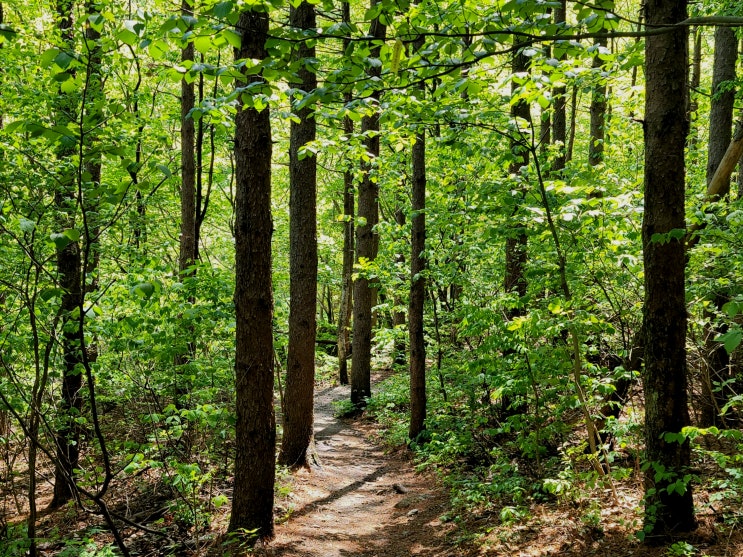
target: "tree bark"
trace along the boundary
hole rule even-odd
[[[372,176],[372,168],[380,152],[379,125],[379,113],[377,109],[373,114],[362,119],[362,132],[365,136],[364,142],[370,161],[362,163],[362,179],[359,185],[358,222],[356,229],[356,263],[363,267],[367,266],[375,260],[378,250],[378,236],[375,229],[379,219],[379,188],[376,178]],[[365,268],[354,282],[353,297],[353,324],[351,386],[351,402],[358,407],[365,406],[367,398],[371,396],[371,366],[372,312],[377,286]],[[375,39],[385,39],[386,29],[378,16],[371,24],[369,36]],[[381,44],[373,44],[370,50],[370,58],[379,59],[381,51]],[[382,67],[372,67],[368,72],[370,77],[380,77]],[[371,96],[372,101],[378,106],[381,93],[375,91]],[[375,6],[378,0],[371,0],[371,7]]]
[[[410,290],[408,312],[408,328],[410,351],[409,371],[410,375],[410,421],[408,435],[411,440],[415,440],[424,431],[427,408],[426,377],[426,354],[424,328],[424,312],[426,281],[425,277],[426,263],[425,246],[426,238],[425,202],[427,181],[426,162],[426,144],[425,129],[420,129],[417,133],[412,149],[411,242],[410,275]],[[418,52],[423,46],[423,37],[418,37],[413,45]],[[425,94],[425,86],[421,85],[419,95],[422,100]]]
[[[406,323],[406,313],[402,307],[401,289],[394,288],[393,299],[392,327],[395,331],[395,340],[393,360],[394,365],[402,366],[406,364],[406,342],[404,336],[399,334],[399,330],[404,328]],[[404,231],[406,223],[406,215],[403,206],[404,201],[401,198],[405,196],[400,195],[396,201],[397,205],[394,212],[394,219],[399,231]],[[395,255],[396,268],[401,269],[405,268],[406,255],[401,251]],[[406,281],[406,273],[401,272],[398,276],[401,283]]]
[[[730,83],[736,78],[737,49],[738,43],[735,30],[719,26],[715,31],[715,41],[711,105],[710,111],[707,172],[707,183],[711,183],[724,158],[732,138],[732,132],[735,91]],[[715,323],[714,313],[705,311],[706,322],[705,329],[707,356],[705,376],[701,382],[702,391],[701,420],[703,426],[723,425],[719,415],[721,409],[726,403],[728,394],[714,389],[717,385],[729,379],[729,368],[730,358],[724,346],[714,340],[719,334],[725,333],[726,327]],[[729,300],[730,292],[723,290],[712,293],[714,306],[719,310]],[[730,175],[718,177],[719,197],[725,198],[730,192]]]
[[[196,174],[195,151],[195,127],[191,112],[195,106],[195,89],[193,81],[189,83],[185,78],[181,80],[181,164],[180,225],[179,268],[180,281],[196,274],[192,267],[196,261]],[[185,382],[183,368],[193,356],[193,343],[189,340],[186,347],[182,347],[174,359],[175,368],[173,394],[176,407],[182,407],[183,397],[187,395],[189,389]],[[194,62],[195,46],[190,41],[182,51],[181,57],[184,62]],[[182,0],[181,12],[184,16],[193,14],[193,0]],[[181,332],[184,336],[191,337],[192,333],[187,326],[183,326]]]
[[[291,122],[290,140],[290,308],[287,370],[283,414],[283,433],[279,463],[291,466],[309,466],[308,455],[313,436],[313,397],[314,393],[318,255],[317,249],[316,198],[316,178],[317,172],[316,157],[308,155],[300,158],[300,149],[316,139],[316,126],[312,107],[307,106],[295,112],[301,122]],[[294,86],[308,93],[317,88],[316,75],[305,65],[304,60],[315,57],[315,48],[301,41],[297,48],[296,57],[299,62],[298,81]],[[315,10],[313,5],[305,1],[296,8],[290,8],[290,26],[306,30],[314,29],[316,24]]]
[[[696,126],[698,106],[697,96],[700,86],[701,81],[702,39],[702,27],[695,27],[692,31],[691,35],[693,48],[689,97],[689,111],[691,124],[689,138],[688,138],[690,145],[696,145],[698,141],[698,131]]]
[[[567,138],[567,116],[566,112],[567,100],[567,92],[565,87],[556,87],[554,91],[555,104],[552,119],[552,141],[557,147],[557,155],[552,163],[551,170],[557,172],[564,170],[566,162]],[[554,20],[558,27],[562,27],[566,21],[566,0],[559,0],[559,7],[555,8]],[[565,60],[565,54],[561,54],[558,59]]]
[[[588,161],[591,166],[596,166],[603,161],[604,154],[605,124],[607,109],[607,88],[603,77],[596,76],[597,82],[592,89],[592,93],[590,109],[590,133],[588,157]],[[597,52],[592,61],[592,68],[598,73],[603,66],[603,62]],[[608,42],[606,37],[601,37],[595,42],[599,48],[605,48]]]
[[[509,173],[513,181],[514,206],[509,218],[508,234],[506,238],[505,253],[504,291],[518,297],[506,312],[509,320],[524,314],[522,301],[527,292],[528,284],[525,273],[528,253],[528,238],[522,208],[526,193],[526,187],[521,181],[521,168],[529,164],[529,151],[517,137],[512,137],[510,145],[512,159],[509,165]],[[521,99],[511,105],[511,118],[531,122],[531,113],[529,105],[525,100]],[[524,411],[524,405],[514,409],[512,393],[504,392],[500,401],[500,413],[502,418]],[[527,72],[529,60],[522,52],[518,51],[512,61],[512,73]],[[517,85],[512,82],[511,89],[512,95],[516,94]]]
[[[687,401],[686,334],[687,317],[685,297],[685,252],[683,240],[669,238],[659,241],[652,236],[685,229],[685,179],[684,148],[689,126],[686,106],[688,81],[688,41],[686,28],[646,38],[645,169],[645,206],[642,229],[645,276],[644,324],[645,370],[643,377],[645,396],[645,423],[646,461],[649,465],[645,475],[645,525],[651,539],[693,529],[695,524],[691,484],[685,479],[690,461],[689,441],[666,440],[666,434],[678,434],[690,423]],[[686,0],[646,0],[646,14],[648,26],[672,25],[686,18]]]
[[[82,306],[83,292],[82,259],[80,241],[71,241],[65,246],[57,249],[58,286],[64,291],[61,298],[62,330],[62,378],[61,399],[59,411],[60,425],[56,433],[55,485],[49,508],[57,508],[72,499],[75,487],[74,470],[78,467],[80,451],[79,447],[80,430],[75,420],[80,416],[82,405],[81,391],[83,383],[82,361],[83,339],[79,318],[75,313]],[[55,204],[63,219],[60,223],[62,230],[75,227],[75,209],[77,196],[75,171],[64,170],[55,197]],[[72,0],[57,0],[58,28],[63,42],[73,50],[73,21],[72,16],[73,4]],[[77,112],[77,100],[60,91],[57,99],[56,116],[57,124],[64,125],[73,120]],[[74,155],[74,147],[61,147],[58,152],[58,158],[66,159]]]
[[[710,183],[716,171],[723,159],[732,138],[733,112],[735,97],[735,90],[728,82],[735,80],[736,74],[735,68],[737,59],[737,40],[735,30],[727,27],[716,27],[715,32],[715,41],[711,106],[710,111],[707,174],[707,182]],[[728,194],[730,187],[730,180],[729,176],[720,183],[718,195],[722,198]]]
[[[525,274],[525,269],[527,258],[527,238],[524,220],[520,218],[521,206],[526,192],[521,182],[521,168],[529,164],[529,151],[518,138],[514,137],[510,144],[512,160],[509,165],[509,172],[515,181],[514,189],[518,198],[510,217],[509,234],[506,239],[505,257],[506,261],[504,279],[504,290],[508,293],[515,293],[521,300],[526,294],[528,285]],[[511,118],[531,122],[531,114],[529,105],[524,99],[511,104]],[[529,59],[521,52],[517,52],[512,61],[512,73],[527,72]],[[509,313],[509,319],[524,314],[516,305]],[[516,93],[517,85],[512,83],[512,94]]]
[[[237,533],[254,532],[257,536],[246,541],[273,538],[273,512],[275,469],[275,420],[273,406],[273,371],[274,359],[272,321],[273,312],[271,240],[272,232],[271,199],[271,163],[272,145],[269,109],[256,110],[244,92],[239,98],[235,127],[235,201],[236,285],[235,289],[236,335],[235,369],[236,379],[236,447],[234,489],[229,531]],[[236,29],[242,36],[241,47],[235,51],[235,59],[264,60],[268,55],[265,49],[269,25],[268,13],[245,10],[240,13]],[[241,87],[263,80],[259,75],[253,75],[236,85]]]
[[[339,369],[339,381],[341,385],[349,384],[348,369],[348,358],[351,348],[350,330],[352,309],[352,299],[353,283],[352,279],[354,260],[354,196],[353,173],[351,168],[345,168],[343,178],[343,260],[340,305],[338,315],[338,331],[337,338]],[[348,116],[344,116],[344,135],[350,139],[354,131],[354,123]],[[342,17],[344,22],[350,23],[350,2],[342,2]],[[348,91],[344,97],[346,104],[350,103],[353,95]],[[351,39],[344,39],[344,50],[348,47]]]

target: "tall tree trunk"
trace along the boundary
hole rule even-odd
[[[179,270],[180,279],[183,280],[195,273],[192,268],[196,261],[196,173],[195,150],[195,126],[191,112],[195,106],[195,88],[193,82],[188,82],[184,77],[181,81],[181,156],[180,229]],[[188,340],[187,345],[181,348],[174,358],[175,367],[173,391],[175,405],[180,408],[183,404],[183,399],[189,391],[183,370],[193,356],[193,342]],[[184,62],[194,62],[195,49],[192,41],[182,49],[181,56]],[[185,16],[193,16],[193,0],[182,0],[181,13]],[[180,333],[190,339],[193,331],[185,324]],[[192,294],[189,301],[193,302]]]
[[[352,279],[354,260],[354,196],[353,173],[352,168],[345,168],[343,178],[343,255],[342,278],[340,305],[338,315],[338,331],[337,338],[339,369],[339,383],[346,386],[349,382],[348,373],[348,357],[351,349],[350,328],[351,324],[353,283]],[[354,131],[353,121],[346,115],[344,121],[344,134],[350,139]],[[344,22],[350,23],[350,2],[342,2],[342,18]],[[350,103],[352,99],[352,92],[347,92],[344,97],[346,104]],[[351,39],[344,39],[344,50],[348,47]]]
[[[408,434],[410,439],[416,439],[425,428],[426,406],[426,354],[424,334],[425,271],[426,267],[425,250],[426,231],[425,216],[425,202],[426,182],[425,131],[421,129],[417,134],[412,149],[412,191],[410,291],[408,318],[410,353],[410,421]]]
[[[734,28],[718,27],[715,30],[715,40],[711,106],[710,110],[707,173],[707,183],[710,184],[725,155],[732,138],[733,115],[735,96],[735,91],[729,82],[735,80],[738,42]],[[714,324],[715,317],[712,312],[706,312],[707,322],[705,326],[706,347],[707,351],[706,373],[701,382],[702,391],[701,420],[703,426],[722,425],[719,415],[721,409],[726,403],[727,394],[715,390],[716,386],[728,379],[730,358],[724,347],[714,339],[726,330]],[[719,311],[729,299],[730,293],[724,289],[713,293],[713,303]],[[724,199],[730,192],[730,176],[721,181],[719,197]]]
[[[645,170],[645,197],[642,230],[645,276],[645,296],[643,313],[645,369],[644,375],[646,460],[649,464],[645,476],[645,522],[651,538],[693,529],[695,524],[691,484],[684,481],[690,461],[690,446],[688,440],[667,439],[667,435],[680,433],[689,423],[687,398],[686,335],[687,317],[685,297],[685,252],[683,240],[669,238],[665,241],[654,240],[652,236],[685,229],[685,172],[684,155],[685,139],[688,132],[687,94],[688,82],[688,41],[686,28],[680,28],[672,32],[646,37]],[[648,26],[674,25],[686,18],[686,0],[646,0],[646,14]]]
[[[7,408],[0,408],[0,436],[3,440],[0,443],[7,447],[9,438],[10,429],[10,415]],[[0,1],[0,25],[4,24],[4,14],[3,3]],[[0,111],[0,131],[4,126],[3,113]],[[4,302],[5,294],[0,295],[0,311],[3,311],[2,302]],[[3,85],[2,79],[2,73],[0,73],[0,91]],[[0,44],[0,52],[2,49],[4,45]]]
[[[281,464],[293,466],[309,466],[308,453],[313,439],[313,396],[314,392],[318,257],[317,253],[316,196],[316,158],[312,156],[299,157],[300,149],[316,138],[316,125],[311,105],[295,112],[301,121],[291,123],[290,142],[290,308],[287,370],[283,414],[283,435],[279,460]],[[310,94],[317,86],[316,75],[306,67],[305,60],[315,57],[315,48],[301,41],[297,48],[296,57],[299,62],[298,82],[292,85]],[[316,28],[315,6],[305,1],[296,8],[290,8],[290,26],[306,30]]]
[[[70,241],[65,246],[59,245],[57,251],[58,283],[63,292],[61,299],[62,327],[62,387],[60,407],[60,425],[56,433],[55,485],[50,508],[57,508],[70,500],[74,494],[74,470],[78,468],[80,431],[76,419],[80,415],[82,407],[81,389],[83,384],[82,361],[83,340],[79,319],[74,313],[81,307],[83,296],[82,258],[80,241]],[[64,169],[55,197],[55,204],[64,220],[60,224],[62,229],[75,228],[75,216],[77,192],[75,172]],[[74,47],[72,10],[74,3],[70,0],[58,0],[56,6],[59,30],[63,43],[72,51]],[[58,125],[65,125],[77,117],[77,100],[60,91],[57,99],[56,120]],[[59,159],[66,159],[74,155],[74,147],[61,147],[58,153]]]
[[[557,145],[557,155],[554,160],[551,169],[556,172],[562,171],[565,167],[566,161],[567,139],[567,116],[566,112],[567,100],[566,96],[567,92],[565,86],[555,88],[554,93],[555,103],[554,112],[552,118],[552,142]],[[558,27],[562,27],[566,21],[566,0],[559,0],[559,7],[555,7],[554,20]],[[561,60],[565,59],[564,52],[557,57]]]
[[[694,27],[691,34],[693,48],[689,97],[690,129],[688,140],[691,145],[696,145],[698,140],[698,128],[695,124],[697,120],[698,116],[697,112],[699,108],[697,98],[700,86],[701,80],[702,42],[702,27]]]
[[[528,284],[525,273],[527,258],[528,240],[522,207],[526,194],[527,187],[521,183],[522,177],[521,168],[529,164],[529,151],[523,144],[515,131],[515,135],[511,140],[511,161],[509,165],[509,173],[514,181],[514,190],[518,192],[518,197],[509,219],[509,231],[506,238],[505,253],[504,292],[516,295],[518,299],[507,313],[508,320],[523,314],[522,301],[527,292]],[[531,114],[529,105],[525,100],[521,99],[511,105],[511,117],[517,121],[522,120],[531,123]],[[512,74],[528,71],[529,59],[519,50],[512,59]],[[512,408],[513,399],[510,393],[504,393],[500,401],[502,417],[521,412],[523,408],[516,409]],[[512,95],[516,94],[518,86],[512,82],[511,89]]]
[[[590,135],[589,142],[588,161],[591,166],[595,166],[599,164],[603,161],[604,154],[605,124],[607,109],[607,98],[606,100],[607,88],[603,77],[596,75],[597,82],[592,89],[591,103],[590,108]],[[608,42],[607,37],[603,36],[595,41],[600,50],[594,57],[592,63],[593,69],[598,73],[603,64],[599,54],[601,49],[606,48]]]
[[[394,308],[392,316],[392,326],[395,331],[395,341],[393,363],[399,366],[405,365],[406,361],[406,345],[405,338],[400,333],[400,329],[404,328],[406,321],[406,314],[402,305],[403,303],[399,289],[395,289],[393,295],[393,304]],[[404,201],[398,198],[396,202],[398,206],[394,209],[394,219],[400,233],[403,233],[406,222],[406,216],[402,205]],[[406,259],[405,254],[400,251],[395,256],[396,265],[398,269],[403,269],[405,265]],[[406,281],[406,273],[400,273],[398,278],[402,282]]]
[[[268,539],[273,536],[273,513],[275,470],[275,419],[273,407],[273,370],[274,360],[272,324],[273,310],[271,241],[273,223],[271,212],[271,163],[272,145],[269,109],[256,110],[244,93],[238,97],[234,144],[236,197],[235,201],[236,285],[235,289],[236,335],[235,370],[236,378],[236,447],[234,489],[229,531],[236,533],[255,532],[257,538]],[[268,13],[245,9],[240,13],[236,29],[242,37],[241,47],[235,51],[235,59],[264,60],[268,55],[265,47],[269,25]],[[245,81],[236,83],[238,88],[263,80],[260,75],[246,76]]]
[[[409,371],[410,375],[410,419],[408,435],[411,440],[415,440],[425,428],[425,420],[427,409],[426,376],[426,356],[424,322],[424,314],[426,282],[425,277],[426,264],[425,251],[426,235],[425,202],[427,180],[426,165],[426,142],[425,129],[419,128],[412,149],[411,241],[410,288],[408,315],[408,327],[410,351]],[[414,43],[415,52],[419,52],[424,44],[424,36],[418,36]],[[425,96],[425,84],[419,86],[419,96],[422,101]]]
[[[572,161],[575,142],[577,117],[577,108],[579,100],[579,90],[576,84],[571,87],[571,94],[570,113],[568,138],[567,147],[565,151],[565,163]]]
[[[737,40],[735,30],[728,27],[716,27],[715,32],[715,41],[711,106],[710,113],[708,155],[706,181],[710,182],[723,158],[732,138],[733,112],[735,97],[735,89],[728,84],[736,78],[735,68],[737,59]],[[719,193],[719,197],[724,197],[729,193],[730,181],[728,177]]]
[[[509,165],[509,173],[515,181],[515,190],[519,192],[519,197],[510,216],[509,233],[506,239],[506,247],[505,251],[506,261],[504,277],[504,290],[509,293],[514,293],[521,299],[526,295],[527,283],[525,272],[527,257],[527,238],[524,220],[521,211],[521,205],[526,194],[526,189],[521,183],[521,168],[529,164],[529,152],[518,136],[511,139],[511,161]],[[518,121],[531,122],[531,114],[529,105],[525,100],[521,99],[511,105],[511,117]],[[512,74],[527,72],[529,59],[519,50],[514,56],[512,62]],[[514,307],[509,313],[509,319],[524,314],[520,308]],[[516,94],[518,86],[512,82],[512,95]]]
[[[381,95],[377,90],[370,96],[377,108],[372,115],[364,117],[362,121],[362,132],[365,136],[364,142],[370,161],[362,163],[363,176],[358,188],[358,211],[359,223],[356,229],[356,264],[366,265],[374,261],[378,251],[378,235],[374,229],[379,221],[379,188],[376,178],[372,176],[372,171],[380,152],[378,103]],[[366,271],[362,271],[354,282],[353,297],[353,324],[351,386],[351,402],[358,407],[363,407],[366,403],[366,399],[371,396],[371,347],[373,318],[372,313],[377,287],[368,276]],[[372,21],[369,36],[375,39],[384,39],[386,35],[386,27],[378,17]],[[370,59],[379,59],[381,51],[381,44],[371,45]],[[369,76],[378,78],[381,74],[381,66],[376,66],[369,69]],[[371,7],[375,6],[379,0],[371,0]]]

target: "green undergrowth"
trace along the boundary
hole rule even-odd
[[[426,430],[417,440],[408,439],[409,384],[407,373],[395,373],[379,384],[367,407],[367,412],[379,423],[381,439],[390,446],[408,445],[414,453],[417,470],[434,472],[450,492],[451,508],[442,518],[467,525],[467,521],[477,517],[487,517],[485,532],[500,525],[508,526],[530,520],[534,504],[568,503],[578,511],[580,521],[587,528],[601,529],[600,501],[613,486],[630,478],[634,472],[634,462],[629,456],[639,440],[640,430],[638,424],[610,424],[615,430],[615,449],[607,452],[603,459],[609,460],[608,475],[598,471],[586,452],[586,443],[579,435],[581,423],[573,409],[559,409],[541,424],[539,434],[535,434],[534,409],[526,406],[526,412],[501,417],[494,401],[486,400],[472,392],[473,384],[464,380],[462,374],[444,372],[445,400],[440,377],[429,376]]]
[[[459,523],[468,537],[477,537],[497,530],[506,537],[510,527],[537,519],[534,512],[536,507],[567,510],[579,530],[592,536],[602,536],[611,521],[622,528],[630,540],[642,539],[641,487],[642,477],[641,409],[625,408],[620,420],[608,420],[604,430],[612,436],[597,458],[589,456],[581,417],[574,409],[553,404],[539,412],[544,417],[539,435],[535,435],[534,402],[521,407],[524,412],[502,417],[490,402],[472,394],[472,384],[460,374],[444,371],[445,399],[440,376],[429,374],[426,431],[416,440],[408,439],[409,393],[408,375],[402,369],[378,384],[367,406],[367,414],[378,422],[381,440],[391,447],[408,446],[414,453],[417,470],[435,473],[450,495],[450,508],[441,519]],[[723,430],[714,428],[687,428],[682,434],[692,442],[695,466],[705,469],[704,480],[696,474],[691,479],[703,502],[698,511],[720,517],[718,529],[726,531],[739,527],[741,516],[738,510],[743,499],[743,437],[738,429]],[[688,546],[676,543],[667,549],[671,555]],[[601,511],[614,506],[621,517]]]

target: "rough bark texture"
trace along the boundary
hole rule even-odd
[[[395,289],[393,303],[394,309],[392,315],[392,328],[398,330],[403,329],[406,323],[406,313],[402,306],[403,302],[400,293],[400,289]],[[396,334],[393,361],[394,365],[401,366],[406,365],[406,341],[403,335]],[[395,209],[394,214],[394,219],[399,231],[404,231],[406,223],[406,216],[402,206],[403,200],[399,198],[397,200],[398,205]],[[401,251],[395,255],[395,261],[397,269],[405,269],[406,255]],[[406,281],[406,273],[402,272],[397,276],[402,284]]]
[[[711,106],[710,111],[707,170],[707,181],[710,185],[725,156],[732,138],[732,132],[735,91],[729,82],[735,80],[738,42],[734,28],[718,27],[715,31],[715,42]],[[731,393],[728,388],[727,393],[716,390],[720,383],[730,378],[729,367],[730,357],[722,344],[713,340],[720,334],[725,333],[728,327],[716,325],[714,321],[714,314],[707,312],[708,321],[705,327],[707,357],[706,374],[702,381],[702,393],[701,426],[724,425],[719,414]],[[724,291],[713,292],[713,304],[720,310],[729,299],[730,292]],[[730,190],[730,175],[719,177],[719,197],[726,197]]]
[[[193,82],[189,83],[186,79],[181,79],[181,128],[180,132],[181,148],[180,235],[179,258],[179,272],[182,280],[193,273],[187,270],[196,262],[196,182],[195,145],[195,130],[194,121],[190,113],[195,106],[195,90]],[[174,357],[175,369],[173,391],[176,407],[182,406],[183,398],[189,390],[181,370],[190,360],[190,350],[185,347]],[[194,62],[195,49],[192,42],[182,49],[182,61],[187,62]],[[183,15],[192,15],[192,0],[183,0],[181,10]],[[188,328],[184,327],[181,333],[189,336]]]
[[[362,133],[367,134],[364,143],[371,161],[362,165],[363,176],[358,189],[358,224],[356,228],[356,262],[363,267],[375,260],[378,249],[378,236],[375,230],[379,217],[379,189],[376,179],[371,175],[372,167],[380,153],[379,126],[379,111],[362,119]],[[354,283],[353,296],[353,322],[351,388],[351,402],[357,406],[364,406],[366,400],[371,394],[371,346],[373,317],[372,312],[375,298],[376,286],[365,271],[361,271]],[[372,23],[369,36],[379,39],[386,37],[386,28],[377,17]],[[369,58],[379,58],[382,45],[377,44],[372,46]],[[369,70],[370,77],[379,77],[382,67],[374,67]],[[372,94],[372,99],[378,103],[379,92]],[[375,6],[378,0],[371,0],[371,6]]]
[[[283,413],[283,433],[279,463],[291,466],[309,466],[308,453],[313,439],[313,399],[314,391],[318,256],[317,251],[316,196],[316,158],[310,155],[300,159],[299,152],[302,147],[316,138],[316,126],[311,106],[295,112],[301,121],[291,123],[290,138],[290,307],[287,371]],[[300,60],[299,81],[293,85],[308,93],[317,87],[316,75],[304,66],[302,60],[315,57],[315,48],[300,42],[295,56]],[[290,26],[303,29],[315,29],[315,8],[310,4],[304,1],[299,7],[290,9]]]
[[[196,218],[195,199],[195,178],[196,172],[194,151],[195,139],[195,132],[194,121],[190,114],[195,105],[195,92],[193,82],[189,83],[183,78],[181,85],[181,191],[180,199],[181,207],[179,270],[182,273],[194,263],[195,245],[195,222]],[[182,61],[194,61],[194,43],[189,43],[187,47],[182,50]],[[189,0],[184,0],[184,13],[190,13]]]
[[[593,87],[590,108],[590,135],[588,157],[589,165],[596,166],[602,162],[604,153],[605,126],[605,122],[607,110],[607,88],[603,78],[598,78],[599,82]],[[602,66],[603,62],[598,54],[593,58],[592,66],[597,73]],[[602,37],[597,40],[596,44],[600,47],[606,47],[608,42],[606,37]]]
[[[523,219],[519,218],[521,202],[525,194],[524,188],[517,183],[514,187],[518,199],[513,208],[505,250],[506,262],[504,280],[504,291],[516,294],[520,298],[526,295],[527,287],[527,281],[525,275],[525,269],[527,258],[527,236]],[[509,166],[509,173],[518,180],[522,167],[528,164],[529,156],[528,151],[515,139],[511,141],[512,161]],[[527,102],[521,100],[511,105],[511,117],[531,122],[530,108]],[[528,65],[528,58],[520,52],[514,56],[512,63],[512,73],[527,71]],[[514,309],[509,313],[511,318],[521,314],[520,310]],[[517,88],[516,84],[512,84],[512,95]]]
[[[78,319],[73,316],[73,312],[80,307],[83,295],[82,290],[81,256],[79,242],[72,242],[57,252],[57,260],[60,288],[64,290],[61,301],[62,321],[63,331],[62,335],[63,369],[61,400],[59,409],[61,424],[56,434],[56,459],[54,493],[49,508],[57,508],[73,498],[74,482],[74,471],[78,466],[80,452],[79,448],[80,430],[74,419],[80,416],[82,405],[81,389],[83,385],[82,358],[82,337]]]
[[[236,447],[234,490],[229,532],[256,531],[257,537],[266,539],[273,537],[273,516],[275,452],[275,420],[273,408],[273,364],[274,360],[272,326],[273,309],[271,244],[272,228],[271,203],[271,156],[272,150],[271,129],[268,107],[259,112],[250,106],[243,107],[244,94],[238,104],[234,144],[236,198],[235,202],[236,284],[235,292],[236,332],[235,372],[236,376]],[[268,13],[245,10],[240,14],[236,29],[242,36],[242,44],[235,54],[236,59],[264,59],[268,56],[264,47],[268,31]],[[260,76],[251,76],[250,82],[261,80]],[[238,87],[244,87],[248,83],[238,83]]]
[[[566,160],[567,138],[567,117],[566,112],[567,100],[566,96],[567,92],[565,87],[557,87],[554,91],[555,104],[552,119],[552,142],[557,145],[557,155],[554,160],[552,166],[552,171],[561,171],[565,168]],[[559,26],[565,25],[566,17],[566,0],[559,0],[560,6],[555,8],[554,21]],[[561,60],[565,58],[565,54],[560,54],[559,59]]]
[[[733,112],[735,96],[735,90],[728,82],[733,81],[736,76],[735,68],[737,57],[737,40],[735,30],[727,27],[716,27],[715,32],[715,42],[712,93],[712,100],[710,111],[707,174],[707,183],[711,181],[727,150],[732,138]],[[729,176],[722,186],[719,195],[723,197],[728,194],[730,187],[730,181]]]
[[[643,377],[645,396],[645,425],[646,459],[650,466],[645,475],[646,510],[645,521],[650,530],[650,539],[695,528],[691,484],[684,484],[684,488],[670,492],[668,488],[687,473],[690,460],[689,442],[666,441],[663,434],[680,432],[689,423],[685,340],[687,319],[684,278],[685,250],[682,240],[653,241],[653,234],[664,234],[685,228],[684,199],[685,178],[684,149],[688,126],[686,105],[688,81],[687,71],[688,51],[687,29],[646,37],[645,173],[645,207],[642,228],[645,274],[644,326],[645,370]],[[647,25],[669,25],[686,18],[686,0],[647,0],[646,7]]]
[[[341,293],[340,304],[338,316],[338,333],[337,338],[339,369],[339,383],[346,386],[349,382],[348,369],[348,358],[351,348],[350,328],[351,324],[353,283],[352,279],[354,259],[354,196],[353,173],[351,168],[346,168],[344,172],[343,185],[343,213],[344,217],[343,226],[344,231],[343,240],[343,259]],[[344,119],[344,133],[349,139],[354,131],[354,123],[347,115]],[[344,2],[342,6],[342,17],[344,22],[350,23],[350,3]],[[350,103],[352,99],[352,92],[347,92],[344,97],[346,104]],[[344,51],[350,43],[350,39],[344,39]]]
[[[697,119],[698,104],[697,97],[701,82],[702,38],[702,27],[695,27],[692,31],[691,36],[693,48],[689,97],[690,101],[689,108],[691,126],[688,140],[691,145],[695,145],[698,140],[698,126],[694,125]]]
[[[340,384],[345,385],[349,384],[348,367],[348,360],[351,350],[350,328],[351,324],[353,283],[352,279],[354,259],[354,198],[353,175],[351,171],[347,169],[344,173],[343,213],[345,219],[343,225],[344,229],[342,281],[340,306],[338,316],[338,340],[339,380]],[[350,118],[345,118],[345,127],[348,134],[353,133],[353,124]]]
[[[56,433],[56,454],[54,490],[50,508],[57,508],[70,500],[74,493],[74,470],[78,467],[80,431],[74,420],[80,415],[82,404],[80,393],[83,384],[82,361],[83,339],[78,317],[73,314],[81,306],[83,297],[82,257],[79,242],[71,242],[57,251],[58,285],[64,292],[61,298],[62,326],[62,359],[63,363],[61,397],[59,408],[60,425]],[[77,195],[75,177],[71,168],[65,168],[55,195],[55,203],[62,216],[61,229],[74,227],[75,199]],[[72,48],[73,38],[72,2],[68,0],[59,0],[56,5],[59,31],[63,42]],[[73,120],[77,112],[77,100],[60,92],[56,102],[56,122],[63,125]],[[66,165],[65,160],[74,154],[74,148],[64,147],[58,151],[58,158]]]
[[[424,333],[425,270],[426,266],[425,255],[426,226],[425,221],[425,201],[426,183],[425,132],[421,131],[417,134],[412,150],[412,175],[411,260],[411,276],[408,318],[410,353],[410,413],[409,436],[413,440],[425,429],[426,405],[426,355]]]

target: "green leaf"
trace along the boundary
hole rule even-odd
[[[162,60],[169,50],[168,44],[162,39],[156,39],[149,44],[148,49],[150,56],[155,60]]]
[[[743,337],[743,330],[739,329],[733,329],[725,333],[716,337],[715,341],[723,343],[727,353],[730,354],[739,346]]]
[[[222,35],[233,48],[241,48],[241,36],[233,30],[229,29],[225,29],[222,31]]]
[[[103,26],[105,22],[105,18],[101,14],[97,13],[95,14],[91,14],[88,18],[88,22],[93,29],[99,33],[103,30]]]
[[[40,65],[45,68],[48,68],[52,64],[59,53],[59,49],[55,48],[50,48],[45,51],[40,57]]]
[[[130,293],[135,296],[145,299],[149,299],[153,294],[155,290],[153,283],[149,282],[145,282],[135,285],[130,291]]]
[[[722,309],[731,319],[736,317],[741,311],[741,305],[735,301],[731,301],[726,303],[722,307]]]
[[[77,82],[73,79],[68,79],[61,83],[60,88],[61,93],[70,94],[77,90]]]
[[[166,166],[161,164],[157,164],[159,165],[156,165],[156,168],[162,172],[166,178],[170,178],[172,175],[172,171]]]
[[[50,238],[55,245],[58,250],[62,250],[69,245],[72,241],[68,236],[63,233],[51,233]]]
[[[214,5],[212,9],[212,13],[215,17],[220,18],[224,18],[229,15],[233,8],[233,1],[227,1],[225,2],[220,2]]]
[[[23,233],[29,233],[33,232],[36,226],[35,221],[21,217],[19,221],[20,228]]]
[[[67,69],[70,65],[74,58],[74,57],[65,52],[59,52],[55,57],[53,61],[60,69]]]
[[[80,237],[80,232],[75,229],[67,229],[60,233],[52,233],[50,237],[52,241],[55,245],[58,250],[62,250],[70,244],[79,241]]]
[[[200,35],[195,38],[193,42],[194,43],[194,47],[198,52],[206,54],[211,48],[212,46],[212,40],[210,36]]]
[[[73,242],[79,241],[81,235],[79,231],[80,230],[72,229],[67,229],[62,233]]]
[[[65,291],[59,288],[48,288],[43,290],[39,294],[39,298],[46,302],[56,297],[61,297]]]
[[[122,29],[117,33],[116,37],[123,43],[127,45],[131,46],[135,45],[138,39],[137,35],[133,32],[127,29]]]

